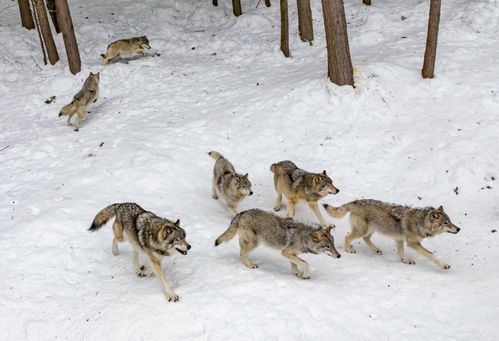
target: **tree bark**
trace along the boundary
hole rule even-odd
[[[280,10],[281,26],[281,30],[280,47],[285,57],[289,57],[290,56],[289,45],[289,34],[288,11],[288,5],[287,0],[280,0]]]
[[[354,85],[353,72],[349,47],[346,21],[345,16],[343,0],[322,0],[322,4],[326,37],[328,57],[328,76],[332,83],[339,85]]]
[[[298,17],[299,25],[299,34],[302,41],[307,42],[311,44],[314,39],[312,19],[312,14],[310,4],[310,0],[297,0]]]
[[[269,0],[265,0],[265,5],[268,7],[272,6],[271,5],[271,1]]]
[[[428,28],[426,46],[422,71],[423,78],[434,78],[434,74],[436,55],[439,26],[441,5],[441,0],[431,0],[430,4],[430,8],[428,24]]]
[[[48,9],[52,22],[56,31],[56,33],[60,33],[60,29],[58,23],[56,14],[55,1],[56,0],[46,0],[47,9]]]
[[[53,66],[59,59],[57,50],[51,31],[48,19],[44,0],[34,0],[37,22],[40,28],[43,39],[44,45],[45,45],[49,61]]]
[[[39,23],[38,24],[38,20],[35,8],[34,0],[31,0],[31,4],[33,8],[33,12],[32,13],[34,21],[35,23],[36,21],[36,27],[39,38],[40,43],[43,56],[43,60],[45,65],[47,65],[47,59],[46,50],[42,36]]]
[[[212,0],[212,4],[215,6],[218,6],[218,0]]]
[[[70,70],[72,74],[78,73],[81,69],[81,63],[80,56],[70,12],[68,5],[67,0],[55,0],[57,19],[62,33],[69,65]]]
[[[366,5],[371,5],[371,0],[363,0],[363,3]]]
[[[233,13],[236,17],[241,15],[242,13],[242,9],[240,0],[232,0],[233,12]]]
[[[21,23],[24,28],[30,29],[34,29],[35,27],[32,14],[30,7],[29,0],[18,0],[18,4],[20,12],[21,22]]]

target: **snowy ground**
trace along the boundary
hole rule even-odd
[[[370,8],[357,1],[345,1],[357,89],[333,87],[326,79],[326,54],[320,1],[313,1],[316,40],[312,47],[298,40],[295,1],[290,1],[292,59],[284,59],[279,50],[278,1],[270,9],[254,0],[243,0],[244,16],[234,18],[227,0],[216,9],[209,0],[133,1],[70,1],[82,57],[83,72],[73,77],[64,61],[54,66],[42,66],[37,34],[20,29],[15,2],[2,0],[0,11],[0,197],[0,270],[0,340],[88,339],[131,340],[324,339],[383,340],[413,339],[496,340],[499,336],[499,299],[498,230],[499,143],[497,139],[499,104],[499,1],[444,0],[435,80],[420,79],[429,1],[375,0]],[[342,259],[310,255],[303,256],[311,265],[311,280],[296,279],[278,252],[259,247],[251,257],[261,268],[250,271],[240,263],[237,241],[213,249],[213,241],[231,221],[223,205],[211,199],[210,180],[213,161],[205,153],[215,149],[226,155],[240,172],[249,172],[255,194],[240,207],[272,209],[275,198],[269,164],[287,158],[312,171],[327,169],[341,193],[324,201],[336,205],[358,198],[372,198],[418,206],[441,205],[462,229],[458,235],[443,235],[423,243],[453,267],[447,272],[409,251],[418,264],[410,266],[399,263],[392,242],[381,235],[373,239],[386,253],[379,257],[358,242],[356,256],[343,252],[342,241],[348,231],[347,220],[338,221],[334,234]],[[166,303],[157,278],[138,278],[132,270],[130,245],[122,245],[122,256],[111,255],[111,226],[91,235],[86,230],[98,210],[113,202],[134,201],[164,217],[180,218],[193,248],[189,255],[167,259],[162,263],[182,300],[178,304]],[[101,70],[101,96],[78,134],[56,116],[81,85],[88,72]],[[111,40],[145,34],[161,56],[101,67],[99,55]],[[307,207],[298,206],[297,219],[316,222]],[[56,37],[63,61],[62,37]],[[43,102],[51,96],[58,96],[51,105]]]

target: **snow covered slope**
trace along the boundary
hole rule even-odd
[[[298,39],[295,1],[290,1],[291,58],[285,59],[279,51],[278,0],[269,9],[255,0],[242,0],[244,16],[233,18],[229,0],[214,8],[209,0],[123,1],[70,0],[84,71],[72,77],[64,61],[54,66],[43,66],[36,33],[21,29],[16,6],[0,11],[0,221],[0,340],[104,339],[157,340],[271,340],[335,339],[372,340],[426,339],[439,340],[498,339],[499,309],[498,223],[499,105],[499,2],[488,0],[443,2],[435,80],[420,79],[429,1],[375,0],[369,8],[359,0],[345,2],[357,89],[339,88],[326,81],[326,54],[320,1],[312,1],[316,39],[312,47]],[[348,231],[347,219],[338,222],[334,234],[342,259],[310,255],[303,256],[311,264],[311,280],[299,280],[291,274],[288,263],[277,252],[260,247],[251,256],[260,268],[252,271],[241,265],[237,240],[214,249],[213,242],[231,221],[225,208],[210,196],[213,161],[205,152],[218,149],[243,173],[249,172],[255,194],[243,202],[241,209],[256,207],[272,210],[275,198],[269,164],[288,158],[311,172],[326,169],[342,192],[324,201],[336,205],[358,198],[372,198],[417,206],[442,205],[462,232],[425,241],[425,245],[453,267],[446,272],[409,250],[417,264],[411,267],[398,261],[392,240],[376,234],[373,240],[385,251],[382,256],[372,255],[364,244],[358,243],[356,256],[343,252],[343,239]],[[193,247],[189,255],[164,259],[163,266],[182,300],[178,304],[167,303],[156,278],[138,278],[132,270],[130,245],[122,245],[122,256],[111,255],[111,225],[92,235],[86,231],[97,211],[113,202],[133,201],[167,218],[180,218]],[[79,88],[89,71],[101,71],[101,96],[79,132],[73,132],[57,114]],[[145,34],[161,56],[101,67],[99,55],[112,40]],[[308,207],[298,205],[296,219],[316,222]],[[55,38],[64,59],[62,37]],[[50,105],[43,102],[51,96],[58,96]],[[15,3],[3,0],[2,9]]]

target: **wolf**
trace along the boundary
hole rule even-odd
[[[252,186],[247,173],[243,175],[238,174],[231,163],[219,153],[215,151],[207,153],[216,161],[214,166],[212,184],[212,195],[215,200],[222,196],[231,215],[234,216],[237,214],[237,205],[247,196],[251,196],[253,193],[251,187]]]
[[[328,226],[319,209],[318,205],[318,201],[329,194],[335,194],[339,193],[339,189],[334,186],[332,181],[325,170],[321,173],[311,173],[297,167],[293,162],[286,160],[271,165],[270,169],[274,174],[274,183],[275,189],[278,194],[276,204],[274,208],[275,211],[280,211],[282,206],[282,194],[286,195],[287,203],[287,209],[288,217],[294,217],[296,204],[301,201],[305,201],[323,226]]]
[[[371,237],[375,232],[379,232],[390,237],[395,240],[398,254],[401,261],[406,264],[415,264],[415,261],[405,256],[404,251],[404,243],[421,255],[426,257],[443,269],[450,269],[450,265],[443,262],[420,244],[424,238],[432,237],[445,232],[457,234],[461,229],[452,223],[442,206],[438,207],[415,208],[366,199],[351,202],[339,207],[333,207],[327,204],[322,205],[332,217],[340,219],[350,212],[351,232],[345,237],[344,250],[350,253],[356,253],[351,244],[351,240],[362,237],[368,248],[381,255],[381,250],[371,242]]]
[[[324,228],[320,227],[315,227],[294,221],[292,218],[282,218],[272,213],[257,209],[250,209],[237,214],[232,220],[227,230],[215,240],[215,247],[234,238],[237,233],[239,235],[240,255],[242,261],[247,268],[257,268],[257,266],[248,259],[248,254],[262,242],[272,248],[280,250],[282,255],[290,261],[292,271],[298,278],[309,279],[309,267],[307,262],[297,256],[300,254],[307,253],[317,254],[325,253],[332,257],[339,258],[341,257],[334,245],[334,241],[333,237],[330,233],[331,227]]]
[[[113,226],[114,237],[112,244],[112,254],[119,255],[118,242],[123,242],[126,238],[133,247],[132,262],[136,274],[140,277],[151,275],[151,269],[147,267],[139,265],[139,253],[145,253],[149,258],[152,271],[161,282],[165,294],[168,301],[179,302],[179,296],[172,290],[168,280],[165,275],[161,266],[161,262],[164,256],[172,256],[176,251],[185,256],[191,248],[190,244],[186,241],[186,233],[180,226],[180,220],[174,222],[157,216],[155,214],[145,210],[136,203],[116,203],[103,208],[95,217],[89,230],[90,232],[97,231],[113,217],[116,217]]]
[[[113,42],[108,45],[106,53],[100,55],[104,58],[103,60],[103,64],[106,64],[119,57],[139,55],[140,56],[146,56],[145,49],[151,49],[148,38],[144,35],[144,36],[118,40]]]
[[[72,102],[66,105],[61,109],[59,113],[59,117],[64,116],[68,116],[67,123],[68,125],[72,125],[71,123],[71,119],[74,114],[77,114],[78,118],[75,124],[76,128],[75,131],[78,131],[81,121],[85,119],[87,106],[91,103],[95,103],[97,101],[99,94],[99,90],[100,72],[95,74],[90,72],[81,89],[73,98]]]

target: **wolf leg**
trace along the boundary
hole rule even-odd
[[[218,194],[218,190],[217,188],[215,176],[213,176],[212,181],[212,195],[213,199],[217,200],[219,198]]]
[[[397,250],[399,257],[402,263],[411,265],[415,264],[415,261],[407,257],[405,257],[404,250],[404,241],[401,241],[397,240],[396,242]]]
[[[67,125],[70,126],[72,125],[71,120],[71,119],[74,114],[74,113],[70,114],[69,113],[67,121]]]
[[[136,274],[140,277],[144,277],[148,275],[149,275],[145,266],[141,266],[139,262],[139,252],[134,248],[132,255],[132,263]]]
[[[169,302],[177,302],[179,301],[179,297],[171,288],[170,284],[165,275],[161,266],[161,260],[157,259],[153,254],[149,253],[148,252],[148,257],[149,257],[153,272],[160,281],[162,285],[165,294]]]
[[[112,247],[112,252],[114,255],[118,255],[119,251],[118,242],[124,242],[123,229],[121,223],[117,220],[116,219],[113,225],[113,231],[114,235]]]
[[[256,248],[257,244],[255,241],[253,241],[246,239],[240,238],[239,241],[241,250],[240,251],[240,256],[242,261],[246,267],[253,269],[258,268],[258,266],[250,261],[248,257],[249,252],[250,252]]]
[[[373,233],[371,233],[363,237],[363,239],[366,244],[369,248],[370,249],[374,252],[381,255],[382,254],[382,250],[377,247],[371,240]]]
[[[234,204],[230,203],[232,204],[227,203],[227,207],[232,217],[236,216],[238,214],[237,209],[237,204]]]
[[[344,248],[346,252],[352,253],[356,253],[356,252],[351,245],[351,241],[355,239],[363,237],[366,234],[362,230],[356,227],[352,227],[352,229],[350,233],[345,237]]]
[[[445,263],[439,259],[431,252],[425,248],[418,242],[408,242],[408,246],[415,250],[417,252],[421,255],[426,257],[443,269],[446,270],[450,269],[450,265],[446,263]]]
[[[297,266],[297,269],[301,269],[301,274],[299,277],[303,279],[308,279],[310,278],[309,273],[309,268],[308,263],[294,254],[285,249],[280,253],[287,258],[293,263]]]
[[[290,262],[292,272],[298,277],[302,277],[303,275],[303,274],[298,268],[296,264],[292,262]]]
[[[277,200],[276,201],[276,205],[274,207],[274,211],[276,211],[276,212],[281,210],[282,206],[282,193],[280,192],[278,192]]]
[[[287,204],[287,213],[288,211],[287,217],[293,218],[295,213],[295,210],[296,202],[292,200],[291,201],[288,197]]]
[[[312,211],[318,219],[320,222],[322,226],[334,228],[335,226],[332,224],[327,223],[323,217],[319,209],[317,201],[312,203],[308,203],[309,206]]]

